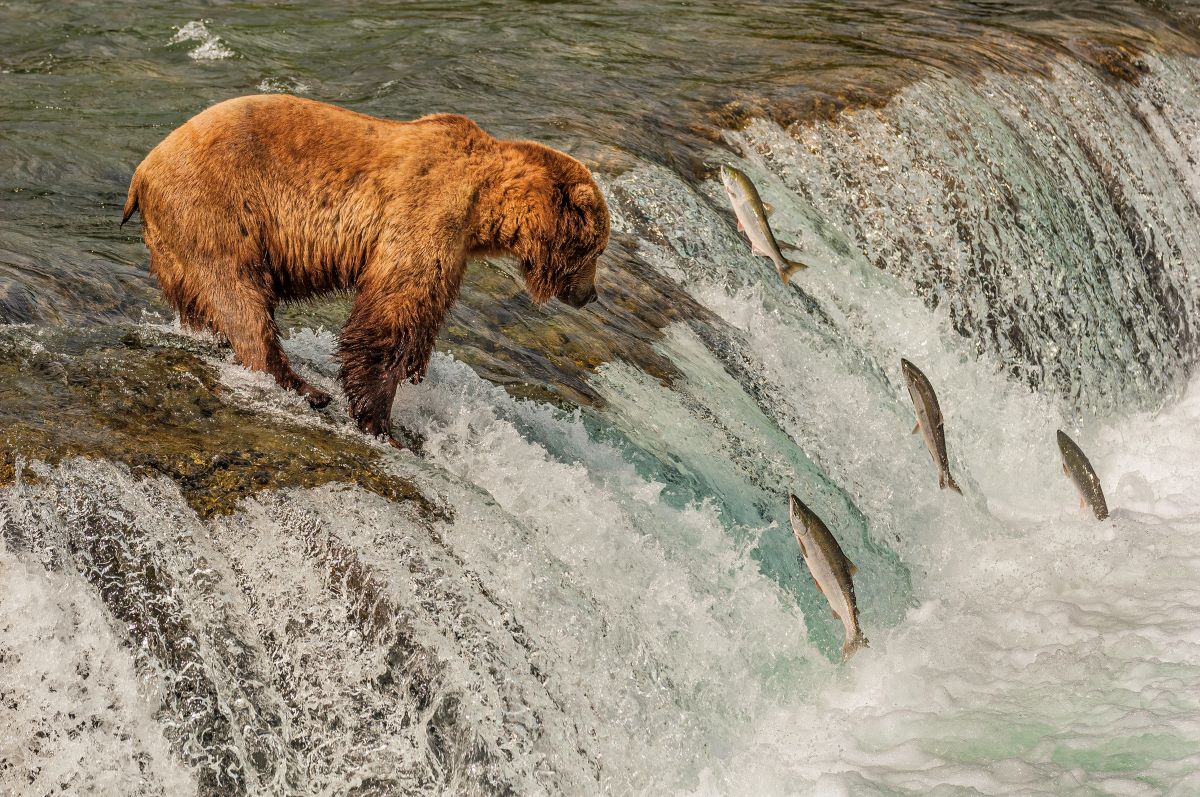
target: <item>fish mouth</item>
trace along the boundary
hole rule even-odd
[[[1059,449],[1065,464],[1067,460],[1068,453],[1074,446],[1074,442],[1066,433],[1061,430],[1057,430],[1056,436]]]
[[[796,518],[800,516],[803,506],[803,505],[795,494],[789,494],[789,511],[792,517]]]

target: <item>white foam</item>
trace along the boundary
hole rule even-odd
[[[206,24],[212,20],[196,20],[187,23],[176,31],[169,43],[174,44],[194,41],[200,44],[189,51],[189,57],[197,61],[220,60],[233,56],[234,52],[222,42],[221,38],[209,30]]]
[[[0,706],[0,793],[50,793],[62,788],[77,793],[137,794],[186,793],[195,790],[190,776],[168,745],[155,715],[157,701],[152,685],[139,680],[119,633],[114,633],[108,613],[94,594],[77,580],[55,573],[4,550],[0,541]],[[0,509],[0,527],[8,520]]]
[[[702,793],[768,793],[798,789],[821,793],[933,793],[934,786],[991,794],[1052,794],[1078,790],[1108,771],[1103,787],[1113,793],[1185,783],[1200,761],[1200,612],[1200,555],[1200,501],[1196,496],[1200,380],[1193,382],[1183,401],[1160,414],[1139,416],[1075,433],[1107,486],[1114,519],[1102,524],[1076,509],[1074,491],[1059,471],[1052,431],[1060,422],[1047,402],[1012,386],[951,349],[925,345],[923,364],[934,377],[948,416],[948,438],[968,494],[965,500],[936,490],[931,466],[918,440],[905,435],[912,411],[898,390],[872,395],[871,380],[849,374],[833,353],[793,348],[786,309],[764,309],[758,295],[697,286],[709,307],[741,323],[771,378],[817,435],[795,430],[824,448],[822,459],[878,526],[895,531],[913,573],[917,607],[885,634],[867,628],[873,646],[809,705],[779,706],[765,713],[743,752],[704,775]],[[897,326],[897,336],[877,344],[884,353],[905,340],[910,330]]]
[[[560,577],[589,600],[589,611],[555,632],[559,646],[588,697],[577,704],[598,716],[605,759],[624,762],[604,774],[615,790],[676,787],[690,781],[712,750],[729,750],[743,730],[748,708],[798,690],[821,661],[804,641],[802,619],[745,554],[744,545],[726,532],[711,506],[672,507],[661,497],[665,485],[641,477],[615,450],[591,440],[580,417],[531,403],[515,402],[452,359],[437,355],[426,383],[399,391],[395,419],[425,434],[426,458],[483,489],[531,531],[527,543],[566,569]],[[513,583],[514,600],[535,616],[553,607],[539,608],[516,596],[526,588]]]
[[[311,91],[312,87],[310,83],[293,77],[270,77],[262,80],[257,86],[258,90],[267,93],[278,93],[305,94]]]

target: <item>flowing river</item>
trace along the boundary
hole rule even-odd
[[[1200,6],[1171,2],[993,2],[391,3],[16,2],[0,5],[0,794],[457,794],[1180,795],[1200,793]],[[117,227],[132,168],[170,129],[221,98],[284,91],[395,119],[446,110],[468,114],[495,135],[534,138],[572,153],[591,166],[610,203],[614,233],[596,279],[602,301],[583,310],[531,303],[504,261],[473,264],[424,383],[400,388],[392,415],[421,449],[399,453],[354,431],[336,386],[336,332],[348,313],[346,296],[284,308],[278,315],[292,363],[338,398],[323,414],[239,365],[213,340],[181,332],[150,276],[138,222]],[[791,491],[823,517],[851,558],[868,647],[842,664],[840,628],[803,565],[786,516]],[[744,169],[774,209],[771,226],[813,266],[785,286],[738,232],[715,170],[724,163]],[[900,357],[916,362],[939,390],[952,468],[965,496],[940,490],[900,372]],[[1114,512],[1105,523],[1080,510],[1054,441],[1066,429],[1092,458]]]

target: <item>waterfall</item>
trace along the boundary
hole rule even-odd
[[[68,385],[72,362],[105,369],[124,356],[177,375],[183,392],[198,361],[206,367],[197,411],[318,439],[331,450],[361,445],[377,470],[275,489],[241,485],[233,506],[198,508],[179,451],[149,463],[74,457],[69,445],[56,462],[16,460],[0,508],[0,791],[160,794],[616,793],[1055,794],[1072,792],[1153,793],[1200,788],[1200,622],[1196,614],[1200,393],[1192,374],[1197,352],[1200,61],[1147,52],[1135,77],[1119,78],[1063,55],[1045,75],[986,73],[975,79],[932,74],[878,106],[785,127],[761,117],[724,133],[705,158],[745,169],[774,208],[771,226],[813,265],[785,286],[737,232],[716,176],[696,180],[649,160],[601,177],[620,247],[697,312],[668,318],[641,342],[658,371],[624,351],[588,371],[580,404],[518,398],[447,352],[436,355],[425,383],[400,388],[393,419],[423,439],[421,454],[394,454],[231,363],[228,353],[149,321],[103,352],[25,327],[3,329],[3,352],[34,384]],[[855,584],[869,647],[842,664],[840,627],[804,567],[787,521],[787,493],[796,491],[827,523],[858,568]],[[930,376],[942,403],[951,465],[966,495],[940,491],[898,367],[905,356]],[[1068,429],[1093,459],[1115,513],[1104,525],[1079,512],[1053,443],[1056,428]],[[304,375],[335,391],[335,333],[299,328],[284,343]]]

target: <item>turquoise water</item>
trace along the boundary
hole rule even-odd
[[[20,480],[0,490],[0,791],[13,793],[228,794],[1187,794],[1200,790],[1200,639],[1195,356],[1200,245],[1200,73],[1189,6],[1079,4],[1066,11],[1035,4],[449,4],[39,6],[0,4],[1,352],[38,370],[36,384],[88,390],[44,363],[82,361],[106,327],[171,350],[197,351],[214,370],[219,399],[263,427],[337,427],[205,342],[181,335],[155,293],[136,227],[115,227],[131,167],[173,126],[219,98],[281,90],[397,118],[443,109],[469,113],[495,134],[530,136],[569,150],[592,165],[613,210],[614,244],[597,277],[603,305],[579,311],[524,302],[503,264],[479,264],[424,384],[400,389],[393,418],[425,439],[421,455],[379,451],[386,468],[450,511],[432,515],[340,483],[252,493],[229,515],[198,516],[186,476],[142,478],[124,453],[39,461],[26,427],[55,434],[16,368],[2,387],[5,463],[24,456]],[[860,569],[855,584],[870,648],[841,664],[839,628],[802,565],[785,517],[789,490],[822,515]],[[746,170],[775,209],[771,225],[814,265],[785,287],[740,238],[713,169],[725,162]],[[898,369],[901,356],[916,362],[938,387],[960,497],[939,490]],[[335,392],[337,304],[288,308],[288,355],[314,380]],[[1101,525],[1079,510],[1053,444],[1062,427],[1090,454],[1115,512]],[[121,408],[96,385],[96,406],[120,422]],[[103,354],[117,372],[141,347]]]

